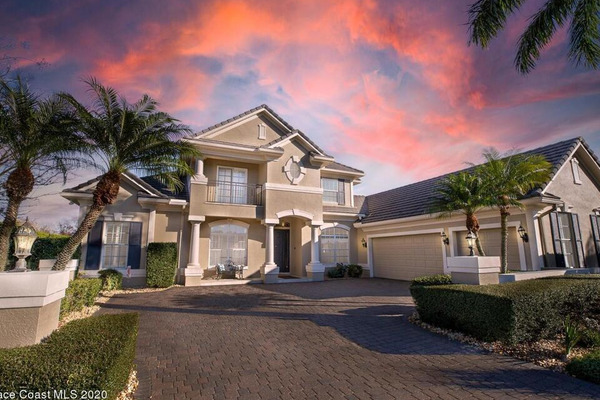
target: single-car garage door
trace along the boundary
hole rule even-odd
[[[443,267],[442,242],[439,234],[425,234],[419,235],[384,237],[372,239],[372,257],[375,277],[403,280],[411,280],[419,276],[428,275],[439,274],[443,273]]]

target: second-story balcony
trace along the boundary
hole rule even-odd
[[[256,184],[245,184],[220,181],[208,181],[207,202],[212,203],[218,203],[261,206],[263,199],[263,189],[262,185]]]

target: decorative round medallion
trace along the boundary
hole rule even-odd
[[[297,156],[292,156],[285,165],[283,169],[287,177],[293,185],[297,184],[302,180],[306,173],[306,168],[303,167],[300,158]]]

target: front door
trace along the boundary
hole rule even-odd
[[[280,273],[289,273],[290,271],[289,255],[290,241],[290,231],[287,229],[275,229],[274,234],[274,260],[279,268]]]

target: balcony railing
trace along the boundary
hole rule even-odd
[[[209,181],[208,183],[207,202],[249,205],[262,205],[262,185],[254,184],[243,184],[218,181]]]

